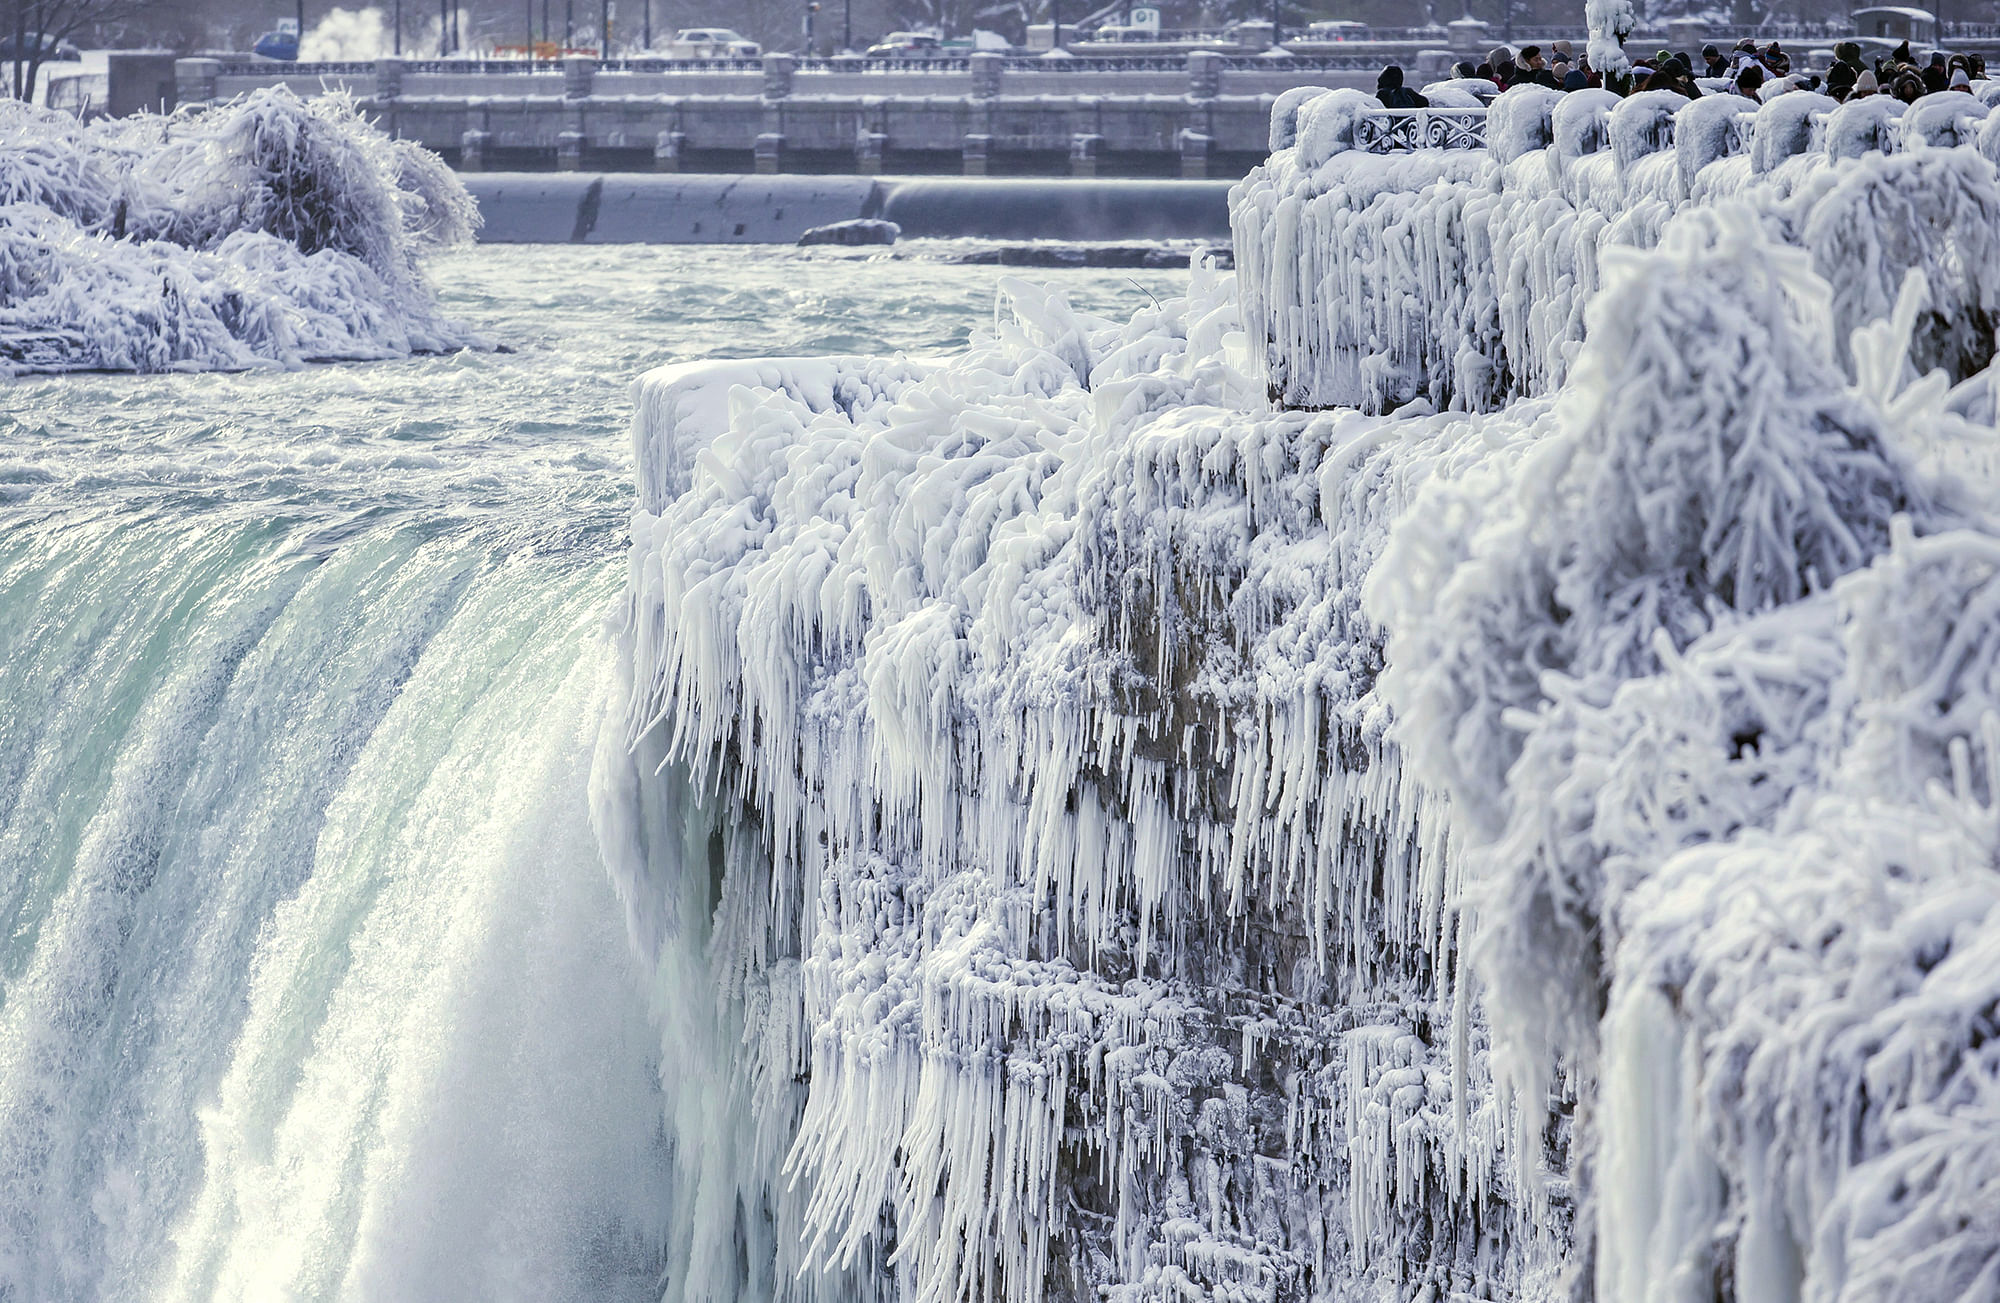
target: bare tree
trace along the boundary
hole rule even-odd
[[[14,99],[33,100],[42,69],[59,44],[103,25],[122,22],[148,6],[148,0],[0,0],[0,13],[7,15],[7,29],[14,51],[9,89]]]

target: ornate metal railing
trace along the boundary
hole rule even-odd
[[[1326,53],[1292,54],[1284,52],[1276,55],[1264,54],[1249,55],[1239,54],[1222,55],[1221,66],[1225,71],[1254,71],[1301,73],[1350,71],[1380,72],[1386,61],[1380,54],[1330,54]]]
[[[217,73],[223,76],[257,76],[278,77],[301,76],[368,76],[375,74],[376,66],[373,61],[339,61],[287,62],[263,60],[240,60],[223,62]]]
[[[669,58],[661,56],[644,56],[605,60],[598,64],[598,70],[609,72],[665,73],[757,73],[762,71],[762,60],[756,57],[740,57]],[[554,65],[559,72],[561,64]]]
[[[859,73],[966,73],[972,68],[969,56],[958,55],[902,58],[835,55],[831,56],[800,56],[795,59],[795,69],[802,72]]]
[[[1385,109],[1363,114],[1355,120],[1355,148],[1363,153],[1383,154],[1437,149],[1450,150],[1485,149],[1487,109],[1452,108],[1447,109]]]

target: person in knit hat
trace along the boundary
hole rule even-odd
[[[1972,94],[1969,76],[1963,68],[1952,71],[1948,89],[1955,91],[1962,91],[1968,94]]]
[[[1879,82],[1873,70],[1864,69],[1857,78],[1848,96],[1849,100],[1860,99],[1875,95],[1879,92]]]

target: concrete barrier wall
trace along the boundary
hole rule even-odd
[[[1054,180],[955,178],[873,179],[862,177],[487,173],[464,177],[485,218],[481,241],[495,243],[794,243],[805,229],[866,216],[898,222],[907,237],[1082,240],[1227,239],[1229,231],[1226,181]]]

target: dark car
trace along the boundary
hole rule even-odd
[[[20,62],[33,57],[38,46],[41,62],[75,62],[81,60],[81,51],[71,43],[48,35],[30,33],[18,48],[12,35],[0,36],[0,63]]]

